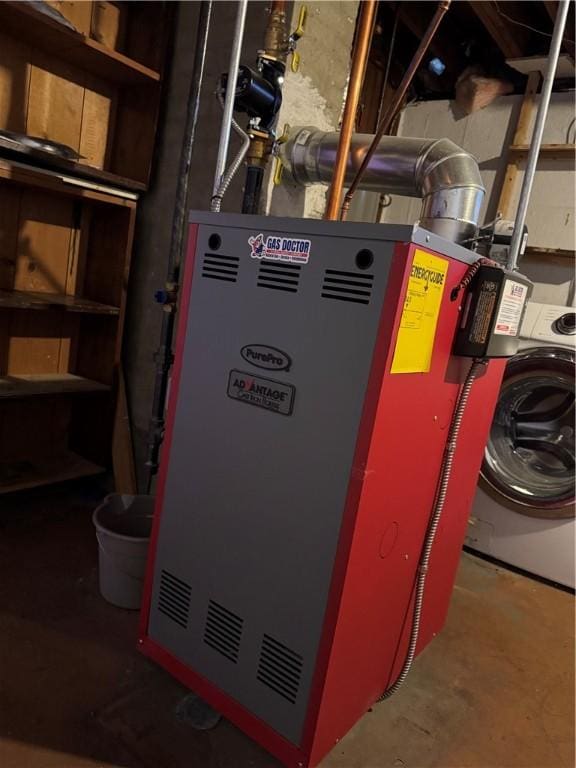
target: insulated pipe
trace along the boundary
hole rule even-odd
[[[346,159],[349,152],[364,75],[369,52],[377,4],[374,0],[364,0],[361,6],[356,43],[353,50],[352,65],[339,137],[338,148],[333,168],[333,174],[325,214],[325,218],[329,220],[337,220],[346,170]]]
[[[372,156],[377,150],[378,144],[384,134],[388,132],[398,111],[406,93],[423,58],[428,49],[441,21],[451,4],[451,0],[441,0],[415,53],[397,89],[391,102],[377,127],[376,132],[360,166],[351,180],[349,188],[344,198],[340,212],[340,218],[345,221],[353,197],[357,188],[361,188],[361,180],[371,161]]]
[[[521,247],[524,231],[524,227],[540,149],[542,142],[544,129],[564,31],[569,7],[569,0],[562,0],[557,9],[553,33],[548,56],[548,66],[542,89],[525,171],[515,218],[514,227],[507,263],[507,269],[512,270],[516,269]]]
[[[238,8],[236,18],[234,34],[230,56],[226,90],[216,165],[214,179],[212,197],[216,196],[224,175],[228,151],[234,107],[234,102],[245,24],[248,0],[238,0]]]
[[[469,154],[448,139],[425,139],[383,135],[362,177],[361,188],[382,193],[422,198],[420,226],[455,242],[465,241],[475,236],[485,191],[476,160]],[[339,140],[339,133],[327,133],[309,127],[294,129],[288,141],[280,147],[283,164],[289,168],[295,181],[302,185],[330,182]],[[345,183],[350,183],[361,166],[374,136],[367,134],[353,134],[346,170]]]

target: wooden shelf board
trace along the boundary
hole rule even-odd
[[[13,291],[0,290],[0,309],[20,309],[35,310],[62,309],[67,311],[91,314],[118,315],[120,311],[117,307],[74,296],[41,292]]]
[[[576,144],[543,144],[540,148],[540,155],[550,155],[573,156],[576,151]],[[518,144],[509,146],[509,151],[514,154],[527,154],[531,146],[527,144]]]
[[[36,487],[103,473],[104,468],[87,460],[72,452],[68,452],[64,455],[21,461],[0,461],[0,494],[24,490]]]
[[[535,247],[528,245],[525,251],[525,256],[543,256],[558,257],[574,259],[576,256],[575,250],[563,249],[555,249],[551,248]]]
[[[73,194],[75,190],[79,196],[101,195],[108,197],[110,201],[125,204],[136,200],[139,193],[147,189],[147,185],[94,167],[57,158],[43,158],[33,157],[23,149],[18,149],[16,145],[0,136],[0,164],[3,177],[17,181],[21,178],[23,183],[28,183],[35,178],[38,183],[52,183],[66,188],[66,192]]]
[[[16,37],[19,41],[27,43],[96,75],[104,79],[123,84],[146,83],[156,83],[160,81],[159,73],[83,35],[48,17],[26,3],[12,0],[4,0],[0,5],[0,18],[2,30]]]
[[[4,398],[17,398],[41,395],[93,393],[110,391],[110,387],[98,382],[68,373],[59,373],[55,374],[24,374],[0,376],[0,400]]]

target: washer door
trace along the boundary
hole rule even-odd
[[[574,516],[575,451],[574,420],[575,387],[574,382],[574,351],[564,348],[546,347],[525,350],[514,357],[508,363],[482,467],[482,476],[489,486],[520,513],[543,518],[565,518]]]

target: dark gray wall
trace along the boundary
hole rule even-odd
[[[137,474],[140,486],[143,482],[147,438],[154,384],[154,355],[159,342],[162,310],[153,300],[154,291],[164,286],[179,162],[193,62],[199,2],[178,3],[174,37],[171,44],[173,53],[166,82],[151,186],[139,205],[130,282],[124,350],[124,361],[130,409]],[[215,2],[214,6],[201,107],[192,164],[189,207],[195,209],[209,209],[221,116],[221,108],[213,95],[220,74],[227,70],[236,10],[236,2]],[[249,6],[242,61],[253,65],[257,49],[262,46],[267,6],[264,2],[251,2]],[[241,171],[224,200],[223,210],[239,211],[241,202],[243,175]],[[232,139],[230,157],[240,144],[235,134]]]

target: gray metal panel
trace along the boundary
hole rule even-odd
[[[385,240],[332,237],[301,231],[312,240],[310,262],[301,266],[297,294],[256,286],[260,261],[251,258],[247,237],[258,234],[297,233],[294,221],[287,230],[274,230],[275,220],[250,217],[253,229],[226,227],[227,215],[207,218],[213,226],[200,226],[183,364],[158,545],[150,627],[151,637],[294,743],[300,742],[319,642],[364,397],[394,244]],[[226,396],[231,369],[276,380],[296,387],[293,413],[290,417],[245,404]],[[366,275],[355,268],[354,257],[362,247],[374,251],[372,296],[368,305],[321,298],[326,268]],[[213,231],[223,238],[219,254],[240,257],[237,283],[202,278],[202,261]],[[251,366],[239,353],[246,344],[270,345],[288,354],[293,361],[289,371],[266,371]],[[186,584],[190,590],[169,579],[170,595],[162,597],[164,613],[158,610],[163,569]],[[223,606],[214,608],[217,625],[206,644],[203,637],[210,599]],[[268,666],[257,679],[264,634],[273,639],[271,650],[265,651]],[[176,622],[189,600],[187,628]],[[278,664],[276,678],[269,664]],[[387,228],[376,228],[381,237]]]
[[[268,231],[291,233],[296,236],[324,236],[354,239],[369,239],[382,241],[409,242],[431,249],[445,256],[467,263],[472,263],[478,259],[478,254],[416,225],[370,224],[359,222],[337,222],[318,219],[307,219],[276,217],[263,217],[231,213],[217,213],[202,211],[191,211],[189,218],[190,223],[206,224],[213,227],[231,227],[251,231],[257,230],[265,224]]]

